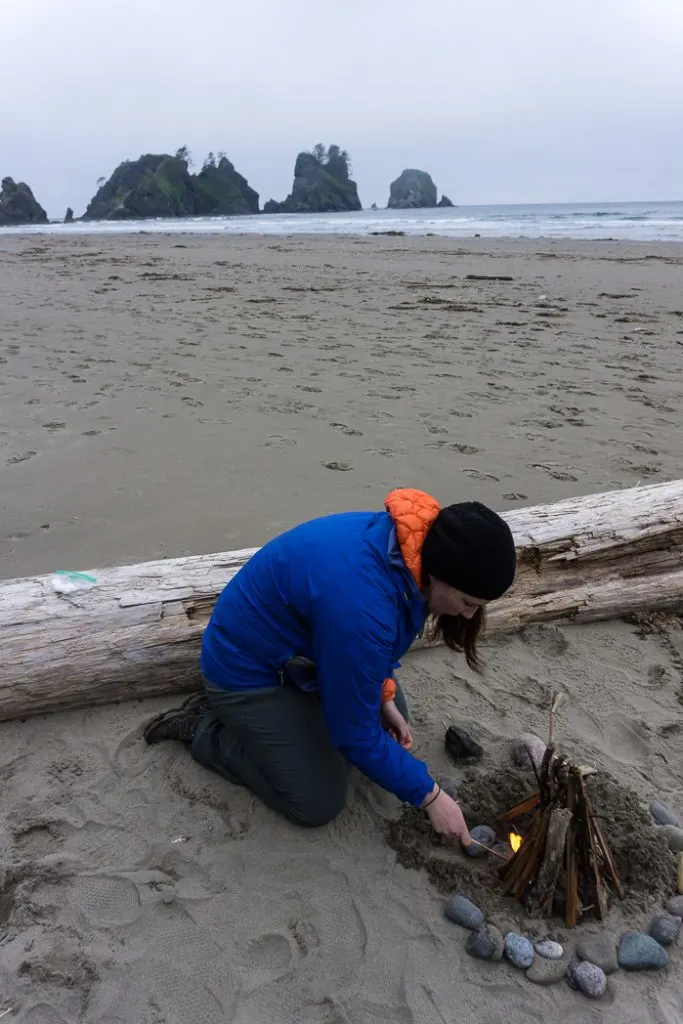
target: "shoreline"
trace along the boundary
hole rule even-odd
[[[78,219],[68,224],[55,217],[48,224],[0,227],[0,236],[67,236],[141,234],[220,234],[232,237],[264,237],[292,235],[299,237],[365,237],[391,230],[412,237],[426,237],[433,235],[465,241],[480,237],[493,241],[533,240],[624,241],[647,244],[664,242],[683,243],[683,202],[658,202],[647,203],[507,204],[463,205],[448,208],[420,208],[404,210],[386,208],[324,213],[263,213],[243,215],[100,221]]]

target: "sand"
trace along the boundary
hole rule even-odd
[[[501,509],[680,476],[683,313],[680,286],[683,247],[609,243],[453,242],[438,238],[288,239],[170,237],[145,233],[121,238],[0,238],[0,578],[249,546],[308,516],[345,508],[378,507],[392,485],[422,485],[444,501],[475,496]],[[192,1024],[213,1021],[316,1024],[598,1022],[681,1024],[681,953],[673,951],[669,971],[658,976],[612,976],[606,998],[595,1005],[563,984],[541,990],[507,965],[484,965],[465,956],[463,932],[443,917],[443,894],[432,872],[402,866],[390,838],[402,808],[354,771],[348,808],[334,824],[314,832],[299,832],[234,787],[200,769],[178,745],[143,746],[140,727],[165,701],[156,700],[0,725],[0,1011],[23,1024]],[[487,672],[480,678],[443,650],[411,655],[403,670],[419,756],[464,787],[468,782],[443,751],[444,727],[455,721],[469,727],[485,749],[480,778],[495,779],[510,766],[510,740],[523,729],[545,733],[550,694],[566,690],[559,731],[562,748],[608,773],[645,805],[656,795],[683,817],[683,634],[673,619],[650,631],[620,622],[573,628],[540,627],[486,644]],[[651,893],[611,912],[609,934],[648,923],[660,896]],[[486,902],[492,918],[513,923],[516,909]],[[568,937],[562,928],[535,924],[528,930]],[[438,850],[456,873],[460,854]]]

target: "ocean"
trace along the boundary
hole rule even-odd
[[[484,238],[526,238],[683,242],[683,202],[546,204],[463,206],[449,209],[411,210],[365,210],[355,213],[312,214],[148,220],[142,221],[53,223],[42,226],[26,226],[19,228],[0,228],[0,234],[98,234],[146,232],[248,234],[281,236],[314,234],[363,236],[397,230],[408,235],[433,235],[466,239],[478,235]]]

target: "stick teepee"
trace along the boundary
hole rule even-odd
[[[511,822],[525,814],[535,811],[525,839],[517,852],[501,870],[504,894],[512,894],[536,916],[551,916],[555,910],[556,896],[563,896],[566,927],[574,927],[580,919],[592,911],[599,920],[605,919],[608,908],[608,893],[611,889],[622,900],[624,890],[609,848],[594,814],[584,780],[596,770],[584,765],[576,765],[555,753],[555,718],[565,696],[559,694],[554,698],[550,714],[549,741],[540,770],[537,774],[538,791],[502,816],[500,823]]]

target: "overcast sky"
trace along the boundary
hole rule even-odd
[[[0,0],[0,175],[27,181],[52,217],[62,217],[67,204],[80,216],[100,176],[108,176],[120,160],[188,145],[198,164],[209,150],[223,150],[265,200],[283,198],[290,189],[295,153],[331,141],[349,150],[363,205],[386,204],[389,183],[405,166],[426,169],[455,203],[683,199],[683,1],[671,0],[421,0],[251,0]]]

